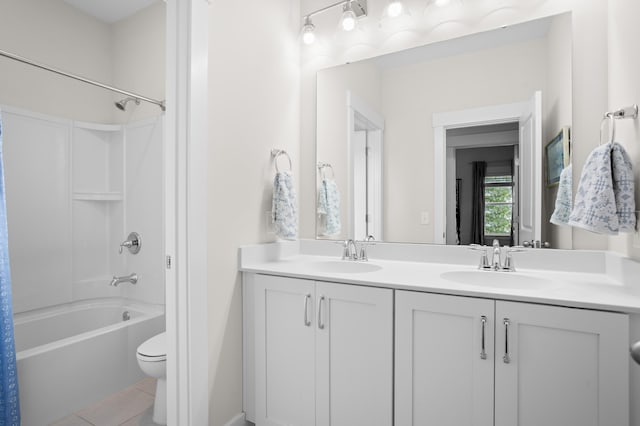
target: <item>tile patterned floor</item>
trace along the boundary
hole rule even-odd
[[[147,378],[95,404],[72,414],[51,424],[50,426],[154,426],[152,419],[153,404],[155,393],[155,378]]]

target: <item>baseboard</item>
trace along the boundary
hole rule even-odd
[[[245,415],[244,413],[240,413],[224,425],[227,426],[253,426],[254,424],[249,422],[245,420]]]

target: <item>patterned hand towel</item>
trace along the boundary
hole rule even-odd
[[[624,148],[619,143],[614,143],[612,147],[611,156],[614,195],[619,226],[619,232],[634,232],[636,226],[634,182],[634,177],[631,160]]]
[[[582,171],[576,195],[574,207],[570,216],[569,225],[579,227],[596,233],[607,234],[614,234],[618,232],[619,225],[613,188],[611,161],[611,144],[606,144],[596,148],[589,156]]]
[[[615,235],[620,231],[629,232],[635,228],[635,206],[633,173],[630,160],[623,147],[615,142],[597,148],[591,153],[582,171],[574,206],[570,217],[569,224],[597,233]]]
[[[568,225],[569,219],[571,213],[572,207],[572,164],[570,164],[562,170],[559,180],[558,192],[557,192],[554,211],[550,219],[550,222],[557,225]]]
[[[295,189],[292,174],[288,171],[276,173],[274,181],[272,209],[272,219],[276,235],[281,238],[286,239],[295,239],[297,234],[297,210]]]
[[[332,236],[339,235],[341,231],[340,210],[340,197],[336,182],[333,180],[323,179],[318,192],[318,213],[321,217],[321,235],[328,236]]]

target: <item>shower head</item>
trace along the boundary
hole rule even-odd
[[[140,105],[140,100],[137,98],[132,97],[128,97],[119,101],[115,102],[115,106],[122,111],[126,111],[126,104],[130,101],[134,101],[136,105]]]

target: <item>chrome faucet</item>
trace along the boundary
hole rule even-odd
[[[496,271],[500,270],[501,268],[501,251],[499,241],[496,239],[494,239],[492,244],[493,248],[493,252],[491,264],[491,268]]]
[[[367,250],[367,246],[375,244],[375,240],[373,236],[369,235],[365,240],[361,241],[357,241],[353,239],[350,239],[342,241],[343,249],[342,260],[364,261],[368,261]],[[360,250],[358,250],[358,245],[360,246]]]
[[[110,282],[111,287],[112,286],[117,286],[121,283],[125,282],[129,282],[132,284],[136,284],[138,280],[138,277],[136,273],[131,273],[130,275],[124,276],[115,276],[115,274]]]
[[[470,244],[469,249],[481,252],[481,257],[478,269],[481,270],[508,271],[512,272],[516,270],[514,264],[514,260],[511,253],[516,252],[524,251],[526,247],[520,246],[512,246],[514,247],[504,246],[505,256],[503,262],[501,259],[501,250],[498,239],[494,239],[492,244],[493,252],[491,264],[489,263],[487,255],[486,246],[482,246],[477,244]]]

